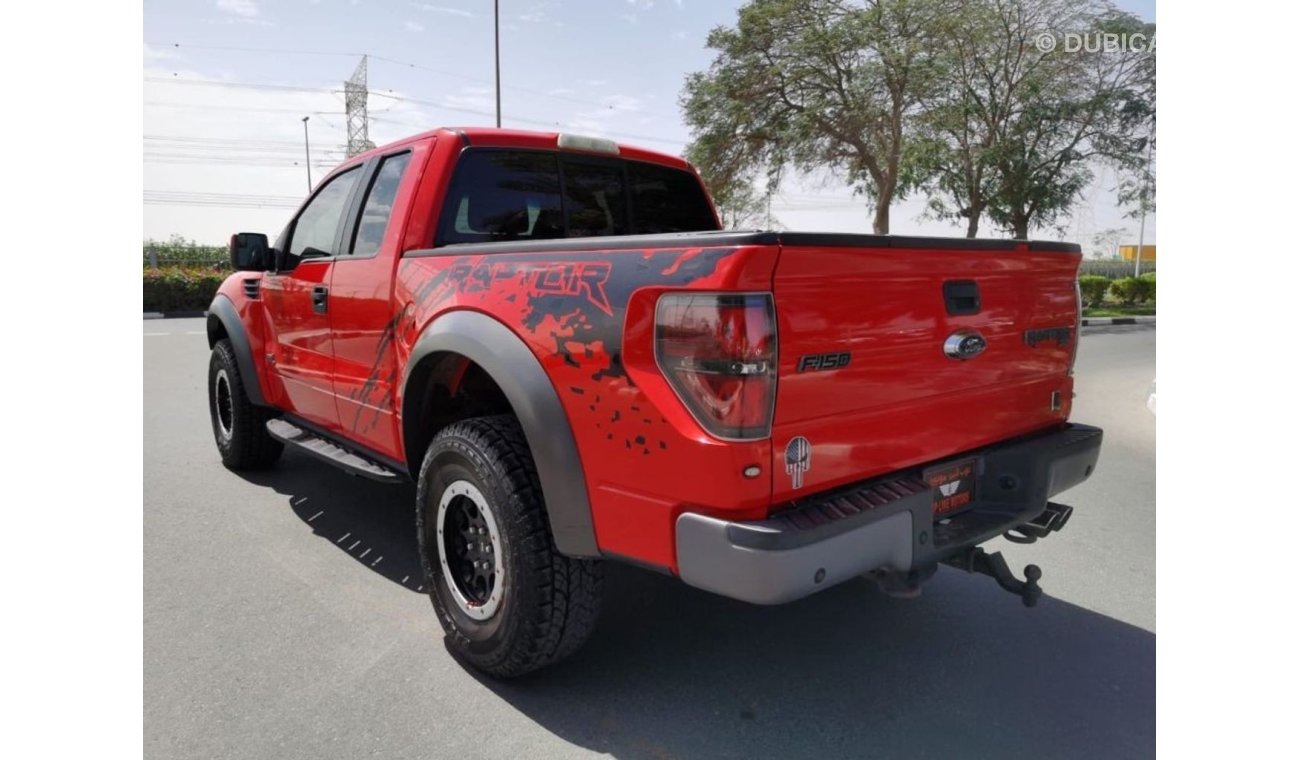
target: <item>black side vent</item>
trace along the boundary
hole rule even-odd
[[[245,296],[251,300],[257,300],[260,295],[260,279],[256,278],[242,280]]]
[[[981,311],[981,302],[978,284],[974,281],[946,281],[943,286],[945,304],[948,315],[955,316],[976,314]]]

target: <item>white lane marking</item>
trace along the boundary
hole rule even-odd
[[[376,559],[370,566],[371,567],[375,567],[383,558],[382,554],[381,556]]]
[[[323,510],[317,513],[306,521],[310,523],[323,514]]]
[[[363,558],[368,554],[369,554],[372,549],[368,548],[358,556],[358,560]]]
[[[351,535],[349,531],[348,533],[346,533],[335,542],[339,544],[340,544],[347,538]]]
[[[360,541],[358,540],[347,549],[349,552],[353,550],[356,546],[360,544]]]
[[[403,578],[401,582],[403,584],[407,583],[407,580],[408,582],[410,576],[408,575]]]

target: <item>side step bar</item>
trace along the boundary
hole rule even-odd
[[[334,442],[282,419],[267,420],[266,429],[271,436],[309,455],[334,465],[351,474],[386,483],[399,483],[404,479],[399,473],[348,451]]]

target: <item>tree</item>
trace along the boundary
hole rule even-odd
[[[756,168],[742,164],[727,144],[715,144],[705,140],[698,140],[686,147],[685,156],[700,172],[701,178],[708,189],[718,211],[724,229],[779,228],[779,223],[770,216],[770,196],[757,190],[754,183]]]
[[[709,70],[689,75],[681,102],[694,139],[690,149],[703,173],[730,183],[749,180],[759,171],[768,171],[768,190],[774,193],[787,166],[806,171],[830,168],[867,199],[873,210],[873,230],[879,234],[888,234],[890,205],[918,183],[918,152],[910,145],[917,136],[917,114],[926,92],[936,85],[936,61],[942,20],[961,0],[869,0],[859,4],[844,0],[754,0],[740,9],[737,26],[712,29],[707,45],[718,52]]]
[[[1137,68],[1115,96],[1117,129],[1102,144],[1102,153],[1119,171],[1117,198],[1120,205],[1128,209],[1126,216],[1135,218],[1155,210],[1155,177],[1152,169],[1156,138],[1156,57],[1155,50],[1156,26],[1126,14],[1114,13],[1101,21],[1101,28],[1125,42],[1127,54],[1134,58]]]
[[[926,213],[933,218],[966,223],[966,237],[977,236],[980,220],[996,187],[996,176],[989,160],[1001,125],[1008,113],[1006,100],[1011,87],[1002,81],[1011,71],[997,62],[1006,60],[1012,40],[1004,35],[984,3],[962,3],[959,13],[952,15],[941,30],[945,43],[938,54],[938,84],[929,92],[921,119],[923,138],[916,143],[917,159],[923,185],[929,196]]]
[[[1127,228],[1108,228],[1093,235],[1093,259],[1113,259],[1118,257],[1118,246],[1131,234]]]
[[[710,191],[724,229],[781,229],[780,221],[770,215],[770,196],[761,192],[750,182],[736,182],[711,184],[706,177],[705,182],[706,186],[717,189]]]
[[[1146,53],[1129,49],[1113,50],[1099,44],[1090,46],[1087,41],[1134,21],[1132,16],[1118,12],[1106,2],[1063,0],[995,0],[1009,33],[1021,40],[1031,65],[1020,85],[1015,107],[990,158],[998,175],[998,190],[989,201],[989,218],[1019,238],[1027,237],[1029,228],[1051,225],[1067,216],[1083,188],[1093,179],[1091,164],[1097,160],[1130,160],[1133,145],[1131,109],[1138,108],[1140,85],[1145,73]],[[1043,33],[1080,35],[1085,41],[1081,48],[1072,50],[1065,46],[1030,54],[1029,47]]]
[[[1021,239],[1033,228],[1055,224],[1067,215],[1092,177],[1091,164],[1104,159],[1123,167],[1135,166],[1135,133],[1141,131],[1145,117],[1154,118],[1154,60],[1140,51],[1103,47],[1101,34],[1128,35],[1144,31],[1154,40],[1154,27],[1117,11],[1104,0],[967,0],[938,30],[945,36],[939,59],[939,85],[931,90],[922,121],[925,138],[917,144],[923,182],[930,195],[929,212],[938,219],[966,220],[968,237],[976,236],[982,213]],[[1043,42],[1045,34],[1056,46]]]

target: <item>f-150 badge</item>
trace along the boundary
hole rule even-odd
[[[785,470],[792,478],[792,488],[797,489],[802,488],[804,481],[804,474],[810,469],[811,457],[811,445],[808,439],[802,436],[797,436],[790,441],[785,450]]]

